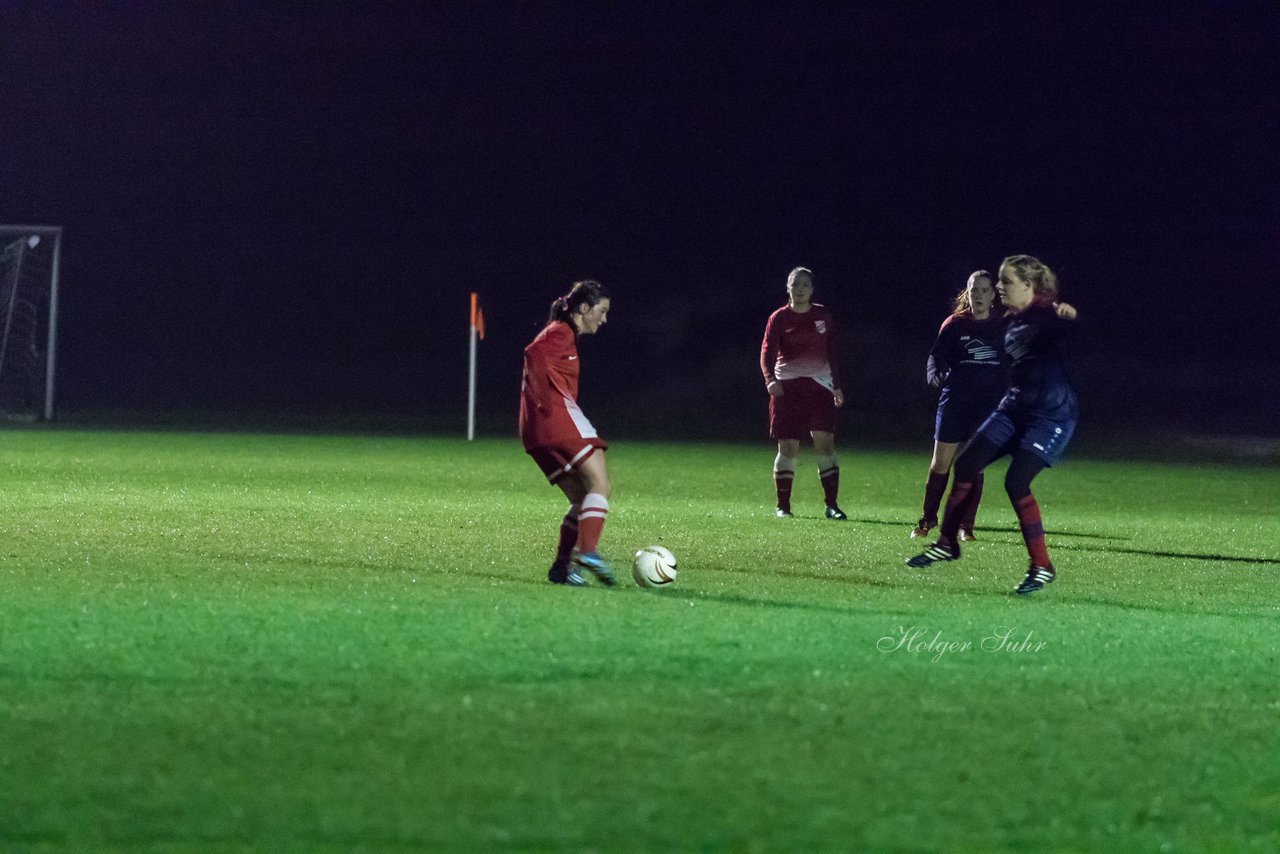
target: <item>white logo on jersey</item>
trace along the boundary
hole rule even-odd
[[[965,347],[971,358],[977,361],[996,361],[998,358],[998,354],[995,348],[988,345],[979,339],[974,338],[969,340]]]
[[[824,320],[816,320],[814,325],[815,329],[818,334],[825,334],[826,330],[826,325]]]
[[[572,355],[567,357],[568,360],[576,360],[578,357],[576,355]]]

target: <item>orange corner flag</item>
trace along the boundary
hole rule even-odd
[[[485,335],[485,331],[483,311],[478,304],[478,294],[472,291],[471,296],[471,328],[476,331],[479,339],[483,340]]]

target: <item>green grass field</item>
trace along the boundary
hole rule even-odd
[[[10,850],[955,850],[1274,851],[1280,849],[1280,472],[1273,466],[1174,465],[1074,459],[1036,480],[1059,582],[1027,600],[1010,595],[1027,559],[994,468],[975,542],[962,561],[922,571],[906,570],[928,448],[909,454],[841,449],[843,524],[824,521],[811,454],[801,459],[792,521],[773,519],[769,446],[618,444],[608,453],[615,493],[602,547],[626,577],[630,551],[656,541],[680,556],[680,581],[670,590],[552,588],[544,579],[563,503],[514,441],[387,437],[13,430],[0,437],[4,538],[0,559],[0,846]]]

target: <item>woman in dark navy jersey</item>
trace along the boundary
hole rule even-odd
[[[1003,260],[996,285],[1006,309],[1004,346],[1011,368],[1009,387],[999,404],[955,462],[955,475],[936,543],[906,563],[916,568],[959,558],[958,528],[966,513],[976,479],[985,467],[1006,454],[1012,456],[1004,484],[1017,516],[1030,560],[1026,575],[1014,592],[1022,595],[1040,590],[1057,576],[1048,556],[1039,508],[1029,486],[1035,475],[1061,457],[1076,427],[1078,416],[1077,396],[1068,375],[1059,343],[1072,324],[1073,310],[1063,314],[1055,302],[1059,290],[1054,272],[1033,256],[1014,255]]]
[[[940,390],[935,419],[934,447],[926,483],[921,517],[911,537],[924,537],[938,524],[938,512],[957,450],[995,409],[1006,387],[1003,360],[1003,308],[995,304],[996,296],[992,275],[987,270],[978,270],[970,275],[965,286],[956,297],[953,312],[942,323],[936,340],[928,355],[926,377],[929,385]],[[958,534],[960,540],[972,540],[974,523],[983,485],[982,473],[978,473],[966,516],[960,522]]]

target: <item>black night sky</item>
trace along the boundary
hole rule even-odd
[[[1074,360],[1087,422],[1280,434],[1280,348],[1276,343],[1280,254],[1280,5],[1260,2],[1125,4],[740,3],[728,4],[405,3],[2,3],[0,221],[65,226],[58,381],[60,411],[396,414],[428,429],[461,432],[465,421],[468,292],[480,292],[490,332],[480,349],[480,425],[490,435],[513,435],[522,345],[538,330],[550,300],[576,278],[599,277],[615,294],[610,326],[583,346],[583,405],[606,436],[663,428],[676,410],[708,432],[763,437],[765,400],[755,365],[765,317],[785,300],[785,272],[799,263],[815,269],[818,295],[843,321],[850,426],[889,422],[928,445],[932,401],[922,381],[925,352],[967,272],[1024,251],[1057,268],[1065,297],[1083,312]]]

